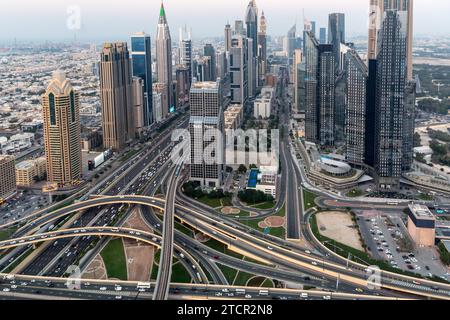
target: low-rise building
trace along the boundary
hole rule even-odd
[[[270,87],[263,87],[260,96],[255,100],[254,105],[254,117],[256,118],[260,118],[266,119],[270,117],[271,115],[272,110],[274,102],[274,95],[275,91],[274,88]]]
[[[17,186],[24,187],[29,187],[35,183],[37,179],[41,179],[45,178],[46,172],[46,158],[39,158],[35,160],[28,160],[18,163],[15,167],[16,178],[16,182]]]
[[[247,188],[255,190],[260,191],[267,195],[271,195],[275,199],[277,195],[277,181],[278,171],[277,167],[273,166],[262,166],[258,169],[252,169],[250,173]]]
[[[244,117],[243,109],[242,105],[234,104],[236,105],[230,105],[224,112],[225,131],[226,130],[235,130],[239,129],[242,125]]]
[[[432,213],[427,206],[416,204],[410,204],[407,211],[408,215],[408,220],[407,225],[409,234],[415,243],[420,246],[435,246],[435,239],[436,235],[435,231],[436,223],[436,218]]]

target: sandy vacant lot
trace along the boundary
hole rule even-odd
[[[124,246],[127,264],[128,280],[133,281],[148,281],[150,280],[153,263],[155,248],[147,244],[130,239],[124,239]],[[147,225],[141,215],[140,209],[136,208],[124,225],[124,227],[131,228],[148,232],[152,232],[151,228]]]
[[[105,266],[102,257],[98,254],[94,259],[89,265],[86,269],[82,276],[83,279],[92,279],[97,280],[99,279],[104,280],[108,280]]]
[[[354,225],[351,218],[351,215],[347,213],[330,211],[331,212],[324,212],[317,214],[317,221],[319,230],[322,235],[359,250],[364,251],[361,245],[359,236],[357,228],[353,228]]]

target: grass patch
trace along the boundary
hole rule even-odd
[[[315,203],[315,199],[317,196],[313,193],[307,190],[304,190],[303,188],[303,192],[304,206],[305,210],[307,210],[316,206]]]
[[[191,277],[185,267],[180,263],[176,260],[175,259],[172,269],[171,282],[174,283],[191,283]]]
[[[242,259],[244,257],[243,256],[228,249],[227,250],[227,246],[214,239],[210,239],[205,243],[204,244],[209,247],[217,251],[233,257],[238,259]]]
[[[351,190],[351,191],[346,194],[347,197],[361,197],[364,193],[363,194],[362,190],[356,188],[356,189]]]
[[[276,203],[275,201],[267,201],[269,202],[265,202],[255,205],[251,206],[254,208],[265,210],[275,208],[273,207],[277,204]]]
[[[178,222],[175,222],[175,229],[190,237],[192,237],[194,233],[193,232],[192,230]]]
[[[273,288],[274,286],[273,280],[272,282],[271,280],[266,278],[264,282],[262,283],[261,287],[268,288]]]
[[[196,199],[198,201],[204,204],[213,208],[223,207],[222,206],[222,204],[221,199],[217,198],[210,198],[206,195]]]
[[[12,234],[17,230],[15,229],[7,229],[3,230],[0,230],[0,241],[3,241],[9,239]]]
[[[233,284],[235,286],[245,286],[247,283],[254,275],[247,273],[248,272],[239,271],[237,275]]]
[[[107,271],[108,278],[116,278],[122,280],[126,280],[128,279],[125,255],[123,243],[121,239],[111,239],[102,251],[101,255],[105,264]]]
[[[434,197],[428,194],[422,194],[419,196],[419,200],[428,201],[433,201],[434,199]]]
[[[224,265],[218,264],[218,266],[224,275],[227,280],[229,284],[232,284],[235,278],[238,271],[235,269]]]
[[[284,227],[280,227],[276,228],[270,228],[269,233],[271,235],[281,238],[285,238],[286,231]],[[241,222],[252,228],[261,232],[264,232],[264,229],[263,229],[258,226],[259,222],[263,221],[266,219],[264,218],[265,219],[254,220],[250,220],[243,222]],[[274,216],[286,217],[285,216],[285,206],[283,206]]]
[[[6,273],[10,273],[21,263],[35,250],[32,247],[28,249],[17,259],[9,266],[2,272]],[[39,244],[35,247],[38,248],[40,244]]]
[[[247,286],[252,287],[261,287],[265,281],[266,279],[267,278],[257,276],[253,278],[248,281]]]

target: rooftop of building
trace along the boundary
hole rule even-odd
[[[27,170],[33,168],[35,166],[34,162],[30,161],[23,161],[17,164],[16,164],[15,168],[18,170]]]
[[[14,156],[6,155],[0,155],[0,164],[3,163],[7,163],[11,161],[14,161],[15,159],[15,157]]]
[[[191,90],[195,90],[212,89],[216,90],[220,87],[219,86],[218,82],[210,81],[206,81],[204,82],[193,82],[191,86]]]
[[[435,220],[435,216],[433,214],[429,209],[427,206],[419,204],[411,204],[410,203],[409,208],[412,214],[414,214],[416,218],[431,220]]]

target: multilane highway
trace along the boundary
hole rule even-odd
[[[178,218],[200,231],[219,241],[228,245],[230,249],[256,259],[264,263],[279,265],[290,269],[301,270],[329,278],[340,279],[341,282],[363,287],[367,285],[366,272],[353,266],[347,267],[340,264],[328,262],[323,259],[307,254],[298,253],[244,232],[237,227],[224,222],[217,222],[217,217],[212,217],[184,207],[177,206],[177,214]],[[413,278],[383,271],[381,286],[386,289],[404,293],[440,299],[449,299],[449,293],[450,285],[426,280]],[[87,201],[83,203],[78,203],[54,213],[54,218],[69,214],[75,210],[92,206],[117,204],[122,203],[139,204],[163,210],[166,201],[160,199],[137,196],[122,196],[120,197],[106,197]],[[414,281],[420,281],[421,285],[416,285]]]

